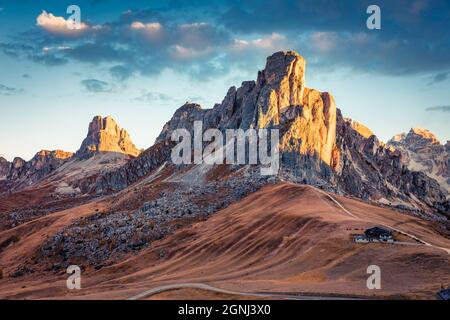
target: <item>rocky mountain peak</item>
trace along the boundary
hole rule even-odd
[[[104,118],[100,116],[95,116],[89,125],[88,133],[76,155],[82,157],[90,155],[97,152],[114,152],[121,153],[136,157],[140,154],[140,150],[138,150],[132,142],[127,130],[121,129],[112,117],[108,116]]]
[[[435,135],[427,129],[419,128],[412,128],[407,134],[403,133],[395,136],[388,142],[388,145],[392,146],[401,152],[403,162],[410,170],[423,172],[433,179],[437,181],[443,189],[450,193],[450,145],[448,141],[445,146],[441,145],[439,141]]]
[[[265,68],[258,73],[257,81],[246,81],[237,89],[231,86],[221,104],[217,104],[211,109],[201,109],[200,105],[187,103],[178,109],[172,118],[164,127],[157,140],[159,142],[170,139],[171,132],[179,127],[192,131],[194,121],[202,121],[204,130],[209,128],[230,129],[268,128],[283,127],[283,135],[280,142],[280,151],[299,153],[297,154],[316,156],[328,165],[333,165],[333,158],[336,154],[335,145],[336,119],[336,107],[333,97],[328,93],[324,93],[305,87],[305,70],[306,62],[299,54],[293,51],[280,51],[268,57]]]
[[[303,94],[305,86],[305,75],[304,77],[306,63],[304,59],[297,53],[293,51],[289,51],[285,52],[278,52],[267,58],[266,66],[262,74],[270,89],[275,90],[271,95],[276,95],[276,99],[278,103],[279,112],[280,111],[287,107],[295,105],[301,105],[303,100]]]
[[[35,158],[51,158],[64,160],[69,158],[73,156],[74,155],[72,152],[68,152],[60,150],[55,150],[51,151],[47,150],[40,150],[35,156]]]
[[[368,138],[374,134],[369,128],[359,122],[356,121],[349,118],[344,118],[345,122],[354,130],[358,133],[365,138]]]
[[[10,165],[11,165],[9,161],[8,161],[2,157],[0,157],[0,180],[2,180],[6,178],[8,174],[10,169]]]
[[[427,129],[419,128],[412,128],[406,136],[406,142],[410,144],[414,143],[427,144],[439,145],[440,143],[436,136],[428,130]]]
[[[388,145],[396,147],[406,147],[409,149],[414,149],[427,147],[434,146],[442,146],[437,138],[433,133],[426,129],[420,128],[412,128],[408,133],[404,133],[396,135],[390,140],[388,141]]]

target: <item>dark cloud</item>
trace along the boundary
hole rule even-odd
[[[450,72],[442,72],[435,75],[431,78],[431,80],[428,85],[433,85],[444,81],[450,78]]]
[[[109,69],[111,75],[116,79],[120,81],[122,81],[126,80],[132,76],[133,72],[134,71],[130,68],[126,66],[121,65],[117,65],[112,67]]]
[[[429,1],[425,0],[400,0],[394,1],[380,0],[375,3],[381,7],[382,30],[371,31],[366,28],[366,9],[374,1],[322,0],[288,0],[284,1],[264,0],[249,0],[240,2],[236,1],[234,5],[225,11],[220,18],[221,23],[235,33],[241,34],[278,32],[284,34],[288,40],[289,47],[303,53],[310,61],[325,66],[344,66],[364,71],[377,72],[392,75],[403,75],[450,70],[450,8],[450,2],[446,0]],[[314,34],[322,35],[324,48],[310,40]],[[328,41],[329,50],[325,49]]]
[[[429,107],[425,109],[426,111],[430,112],[434,111],[443,112],[450,112],[450,105],[448,106],[439,106]]]
[[[95,79],[85,79],[80,82],[81,84],[87,91],[96,93],[103,92],[108,92],[112,91],[110,86],[107,82]]]
[[[15,95],[23,94],[24,92],[24,90],[22,89],[15,88],[3,85],[4,84],[0,84],[0,95],[10,96]]]
[[[172,96],[162,93],[159,92],[143,91],[141,95],[133,99],[133,101],[142,102],[174,102],[177,100],[172,97]]]
[[[450,2],[446,0],[400,0],[394,1],[380,0],[376,3],[381,7],[382,30],[371,31],[366,28],[367,8],[373,1],[323,0],[257,0],[217,2],[198,0],[193,1],[174,0],[136,10],[118,11],[116,20],[97,25],[91,20],[85,32],[63,37],[51,33],[36,27],[16,37],[16,41],[0,43],[0,49],[7,55],[27,59],[47,65],[59,65],[74,61],[92,64],[107,64],[113,77],[122,82],[134,73],[145,75],[156,75],[167,69],[171,69],[197,79],[204,80],[225,74],[234,68],[254,72],[257,64],[266,56],[278,50],[295,50],[304,55],[310,65],[326,69],[343,67],[365,72],[373,72],[391,75],[436,74],[429,84],[437,83],[448,78],[450,70]],[[42,48],[51,48],[45,52]],[[103,1],[95,1],[100,5]]]
[[[22,43],[0,43],[0,49],[7,55],[14,58],[24,58],[42,64],[50,66],[55,66],[62,65],[68,62],[68,58],[64,57],[62,52],[58,49],[54,50],[44,46],[40,46]]]
[[[28,74],[22,74],[22,78],[30,78],[32,77]]]

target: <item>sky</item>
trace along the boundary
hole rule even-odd
[[[307,60],[306,86],[331,93],[343,114],[368,126],[381,140],[386,141],[396,134],[409,131],[411,127],[428,128],[443,142],[450,139],[450,0],[434,0],[359,1],[353,0],[267,0],[227,1],[181,0],[159,1],[132,0],[122,1],[92,0],[32,0],[0,1],[0,155],[11,161],[16,155],[28,160],[40,149],[76,151],[87,133],[88,124],[95,115],[111,116],[129,132],[134,143],[140,148],[150,148],[164,124],[185,101],[197,102],[207,109],[221,102],[230,86],[239,86],[244,80],[256,80],[257,71],[264,68],[266,57],[279,50],[295,50]],[[381,30],[368,30],[366,23],[370,15],[366,11],[370,4],[379,5],[381,12]],[[72,15],[66,11],[71,4],[80,7],[81,19],[79,29],[68,29],[66,21]]]

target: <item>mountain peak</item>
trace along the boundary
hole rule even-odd
[[[410,136],[418,136],[422,139],[429,141],[429,143],[434,144],[440,144],[439,140],[437,138],[433,133],[426,129],[415,127],[417,128],[412,128],[408,134],[407,139],[409,135]]]
[[[374,134],[369,128],[357,121],[353,120],[349,118],[344,118],[344,119],[349,125],[349,126],[365,138],[368,138]]]
[[[114,119],[110,116],[103,117],[101,116],[95,116],[89,125],[88,133],[77,153],[80,156],[84,156],[92,154],[96,152],[114,152],[126,154],[132,156],[137,156],[141,153],[132,142],[128,133],[125,129],[121,129]]]
[[[275,53],[267,58],[265,69],[261,73],[258,80],[259,83],[264,82],[267,84],[267,89],[276,91],[277,97],[280,112],[287,107],[302,104],[305,85],[305,73],[306,61],[299,54],[294,51],[281,51]]]
[[[427,129],[415,127],[410,129],[409,133],[403,133],[396,135],[390,140],[389,140],[388,144],[395,147],[402,146],[406,146],[409,148],[420,148],[431,145],[440,145],[440,142],[434,134]]]

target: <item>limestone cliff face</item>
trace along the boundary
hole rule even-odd
[[[0,157],[0,180],[5,180],[8,174],[10,169],[11,163],[2,157]]]
[[[433,133],[425,129],[417,128],[412,128],[406,135],[405,133],[394,136],[387,144],[398,150],[402,155],[402,163],[412,171],[422,172],[434,179],[450,194],[450,158],[449,141],[446,145],[442,145]]]
[[[318,156],[316,157],[329,166],[337,165],[333,159],[333,155],[335,151],[336,129],[336,106],[333,97],[328,93],[321,93],[313,89],[304,89],[304,97],[301,105],[289,106],[282,114],[286,119],[283,123],[285,128],[287,128],[280,141],[280,152],[297,152],[301,155]]]
[[[89,125],[88,133],[76,155],[80,157],[86,157],[98,152],[114,152],[126,154],[135,157],[140,154],[140,150],[138,150],[132,142],[128,133],[126,130],[120,128],[114,120],[114,119],[108,116],[104,118],[100,116],[95,116]]]
[[[333,97],[328,93],[323,93],[305,87],[305,61],[300,55],[292,51],[278,52],[267,58],[265,69],[259,72],[257,82],[249,81],[243,82],[240,88],[231,87],[221,104],[216,105],[211,109],[203,109],[197,104],[187,103],[177,110],[172,118],[164,127],[156,142],[170,140],[171,132],[178,128],[184,128],[192,131],[194,121],[198,120],[203,122],[204,129],[213,128],[225,129],[274,128],[279,128],[282,134],[280,146],[280,150],[286,152],[296,152],[303,155],[315,156],[328,165],[332,166],[335,143],[336,119],[336,107]]]
[[[31,160],[27,161],[19,157],[14,158],[13,163],[8,163],[9,167],[4,171],[4,179],[13,182],[14,187],[30,185],[35,182],[54,171],[67,161],[73,157],[73,153],[59,150],[50,151],[46,150],[40,150]]]

